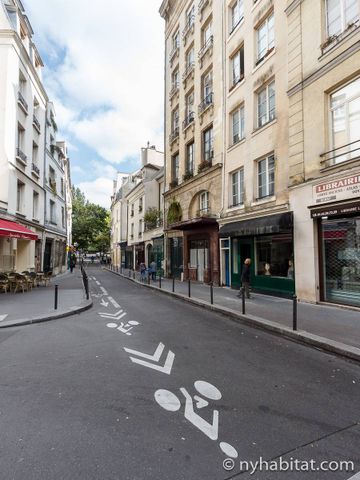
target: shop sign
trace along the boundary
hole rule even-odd
[[[345,205],[343,204],[338,206],[324,207],[322,209],[312,210],[311,213],[311,217],[314,218],[328,217],[337,216],[344,216],[356,214],[360,213],[360,201],[355,203],[350,203]]]
[[[313,188],[313,199],[315,204],[319,204],[336,201],[350,199],[356,197],[360,197],[360,175],[358,174],[356,175],[350,176],[338,179],[335,179],[331,181],[316,185]]]

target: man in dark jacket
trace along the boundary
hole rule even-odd
[[[250,299],[250,286],[251,272],[250,270],[251,260],[252,259],[248,258],[244,260],[244,265],[243,267],[241,276],[242,288],[245,288],[245,293],[247,298]]]

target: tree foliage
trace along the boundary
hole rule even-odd
[[[73,187],[72,193],[73,197],[73,243],[78,243],[78,249],[86,251],[96,251],[105,252],[109,250],[110,238],[110,216],[108,211],[104,208],[87,200],[83,192],[78,188]]]

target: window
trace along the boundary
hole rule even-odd
[[[180,46],[180,34],[178,30],[174,35],[173,34],[172,41],[173,49],[178,49]]]
[[[38,193],[34,191],[33,194],[33,219],[38,219],[38,215],[39,199],[39,195]]]
[[[143,197],[140,197],[139,200],[139,212],[142,212],[143,208]]]
[[[177,107],[172,113],[172,133],[175,134],[178,132],[179,128],[179,110]]]
[[[331,95],[330,98],[332,140],[332,149],[340,149],[333,153],[333,163],[339,163],[360,156],[360,77],[347,85]]]
[[[236,144],[237,143],[244,138],[245,135],[244,130],[244,106],[241,106],[231,114],[232,134],[232,145]]]
[[[264,22],[260,25],[256,31],[257,45],[257,62],[260,62],[266,55],[270,50],[274,48],[275,44],[274,31],[274,15],[273,13],[267,17]]]
[[[186,54],[186,68],[191,68],[193,66],[194,62],[194,47],[192,46],[188,51]]]
[[[359,19],[359,13],[360,9],[359,4],[359,0],[326,0],[326,11],[327,33],[328,37],[339,34],[348,28],[348,26],[355,22],[355,21]]]
[[[32,161],[35,166],[39,165],[38,164],[38,145],[34,142],[33,141],[32,157]]]
[[[134,203],[132,203],[131,206],[131,215],[133,218],[134,214]]]
[[[176,153],[172,158],[172,180],[174,181],[178,180],[179,176],[179,153]]]
[[[242,45],[238,51],[232,56],[230,61],[231,69],[231,84],[232,88],[234,86],[242,80],[244,76],[244,48]]]
[[[203,46],[207,45],[210,41],[212,37],[212,23],[211,21],[207,23],[202,30],[202,46]]]
[[[62,227],[65,228],[65,208],[63,207],[61,207],[61,213],[62,223]]]
[[[189,29],[194,23],[195,17],[195,7],[193,4],[188,10],[186,13],[186,25]]]
[[[275,168],[275,164],[274,155],[270,155],[263,159],[258,162],[258,197],[259,199],[274,195],[274,184]]]
[[[50,223],[56,224],[56,206],[54,201],[50,200]]]
[[[230,9],[230,33],[234,30],[243,18],[244,14],[244,0],[236,0],[232,7]]]
[[[212,71],[208,71],[202,78],[202,84],[203,100],[210,99],[212,92],[213,84]]]
[[[26,79],[23,73],[20,70],[19,77],[19,90],[22,95],[25,96],[26,92]]]
[[[65,179],[61,178],[61,196],[64,197],[64,180]]]
[[[193,174],[194,170],[194,150],[195,146],[194,142],[190,142],[192,143],[187,144],[186,149],[186,173],[190,173]]]
[[[17,182],[17,200],[16,211],[20,213],[22,213],[24,208],[24,200],[25,184],[19,180]]]
[[[273,81],[258,92],[257,97],[257,127],[261,127],[267,123],[275,119],[275,82]]]
[[[132,223],[131,226],[131,237],[133,240],[134,236],[134,223]]]
[[[185,100],[186,104],[186,115],[187,123],[191,123],[189,122],[193,120],[194,113],[193,109],[194,103],[194,92],[192,91],[187,95]]]
[[[210,127],[210,128],[204,131],[203,134],[203,146],[204,160],[207,161],[211,161],[214,155],[213,146],[213,127]]]
[[[199,197],[199,209],[201,214],[204,213],[208,213],[209,211],[209,192],[207,191],[203,192],[202,192]]]
[[[25,133],[25,129],[21,126],[23,125],[18,124],[18,130],[17,141],[17,145],[18,149],[22,151],[24,147]]]
[[[232,187],[231,194],[231,206],[235,206],[240,205],[244,203],[244,171],[245,170],[241,169],[231,174],[231,183]]]
[[[138,229],[139,237],[141,237],[143,232],[143,222],[141,218],[139,221]]]
[[[284,277],[293,280],[294,276],[293,255],[293,243],[291,234],[281,234],[283,235],[259,237],[255,239],[255,248],[256,252],[255,259],[255,274],[262,276]]]
[[[174,89],[179,88],[179,69],[177,68],[172,74],[172,88]]]

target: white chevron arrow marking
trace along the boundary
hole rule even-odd
[[[100,303],[102,306],[107,307],[108,307],[109,303],[110,302],[106,302],[103,298]]]
[[[170,349],[169,351],[166,360],[163,366],[154,364],[138,358],[130,357],[131,361],[151,369],[170,375],[172,370],[172,367],[175,359],[175,355]],[[163,343],[159,343],[159,345],[153,355],[149,355],[144,353],[129,349],[125,348],[123,349],[127,352],[138,356],[144,358],[158,362],[164,350],[165,346]]]
[[[124,310],[123,311],[122,309],[117,312],[113,314],[106,312],[99,312],[99,315],[104,316],[106,316],[111,318],[116,316],[122,313]]]
[[[6,315],[0,315],[0,322],[6,319],[8,315],[9,314],[4,314]]]
[[[109,296],[108,299],[112,304],[115,307],[113,308],[118,308],[119,310],[120,306],[114,299],[112,299],[114,298]]]
[[[124,313],[118,313],[117,315],[99,314],[100,316],[109,320],[109,319],[118,320],[122,319],[123,317],[127,315],[127,313],[122,311],[119,311]]]

